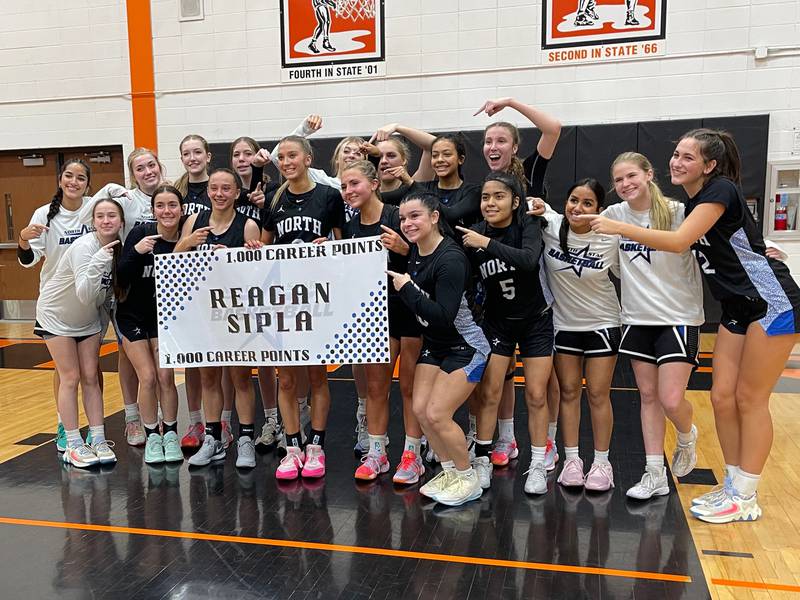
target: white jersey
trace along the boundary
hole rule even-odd
[[[61,258],[74,241],[92,230],[91,225],[85,225],[80,220],[80,210],[72,211],[66,209],[62,205],[58,214],[53,217],[47,229],[39,237],[30,240],[29,244],[34,256],[33,261],[27,264],[20,262],[23,267],[30,268],[37,264],[40,260],[46,259],[40,273],[40,294],[44,285],[54,273]],[[49,203],[36,209],[31,218],[30,224],[47,225],[47,215],[50,209]],[[90,197],[83,197],[83,205],[90,201]]]
[[[36,309],[36,319],[42,329],[55,335],[73,337],[92,335],[101,331],[102,324],[106,322],[103,306],[110,300],[111,292],[110,288],[112,277],[112,256],[104,251],[96,235],[92,232],[83,236],[74,242],[65,252],[52,275],[41,290]]]
[[[704,324],[703,292],[698,265],[691,251],[687,250],[679,254],[656,250],[632,240],[620,236],[619,245],[620,255],[622,323],[633,325],[687,325],[698,326]],[[650,227],[649,211],[633,211],[626,201],[605,208],[603,215],[609,218],[646,228]],[[684,206],[679,202],[668,200],[673,216],[672,230],[676,230],[684,220]]]
[[[88,225],[92,225],[92,214],[94,206],[101,200],[112,198],[121,204],[123,208],[125,221],[124,227],[119,234],[123,243],[130,231],[137,225],[155,221],[152,209],[151,197],[146,194],[138,188],[129,189],[114,183],[109,183],[94,195],[89,202],[85,203],[80,212],[80,218],[81,222]]]
[[[544,259],[547,278],[554,297],[553,307],[554,329],[569,331],[592,331],[620,326],[620,307],[615,288],[609,277],[609,270],[618,275],[619,264],[618,237],[594,233],[578,234],[569,230],[567,244],[569,252],[565,255],[560,245],[559,232],[564,216],[554,212],[548,212],[544,216],[549,224],[543,231],[544,247]]]

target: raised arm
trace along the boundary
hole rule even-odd
[[[436,176],[431,165],[431,159],[430,152],[435,137],[431,134],[421,130],[396,123],[391,123],[377,130],[369,142],[377,142],[384,141],[392,135],[396,133],[402,135],[421,150],[422,154],[417,170],[412,177],[416,181],[430,181]]]
[[[506,97],[487,101],[475,115],[485,112],[490,117],[507,107],[515,110],[527,118],[541,133],[541,137],[537,145],[537,151],[541,157],[547,159],[551,158],[559,138],[562,124],[553,116],[531,105],[525,104],[512,97]]]

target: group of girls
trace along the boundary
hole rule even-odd
[[[596,179],[579,179],[568,191],[563,216],[542,202],[545,171],[559,139],[560,125],[553,117],[509,97],[487,102],[480,110],[490,116],[508,107],[528,118],[542,133],[534,154],[519,160],[519,131],[508,122],[493,123],[484,130],[483,156],[492,171],[481,186],[464,182],[465,145],[458,135],[433,135],[394,123],[379,130],[369,142],[350,136],[336,146],[331,175],[311,167],[313,152],[305,137],[321,127],[321,118],[312,115],[269,154],[248,137],[231,145],[231,167],[209,171],[210,151],[204,138],[190,134],[179,145],[186,173],[171,187],[154,152],[137,149],[128,160],[135,189],[108,188],[87,200],[89,168],[78,160],[65,164],[53,203],[40,209],[20,236],[20,261],[28,266],[47,255],[35,330],[45,338],[57,366],[58,408],[67,439],[64,460],[78,467],[115,459],[102,427],[102,397],[97,375],[97,352],[110,307],[123,351],[133,368],[145,437],[146,462],[182,460],[181,446],[198,448],[188,461],[198,467],[223,458],[233,438],[230,423],[233,404],[238,413],[237,467],[255,467],[255,446],[280,444],[286,449],[275,474],[281,480],[325,475],[325,433],[331,399],[324,365],[258,369],[266,425],[255,438],[255,403],[249,367],[187,369],[186,379],[190,424],[180,443],[177,436],[177,396],[172,372],[158,367],[153,253],[305,242],[379,235],[388,252],[390,364],[354,368],[358,398],[356,449],[364,453],[354,477],[371,481],[388,471],[389,388],[398,357],[405,438],[393,481],[407,486],[422,481],[424,439],[443,469],[419,488],[421,494],[453,507],[477,498],[490,486],[493,469],[519,456],[513,422],[513,376],[517,351],[523,364],[531,455],[524,492],[542,495],[558,458],[553,443],[559,411],[565,455],[558,483],[603,493],[615,486],[609,451],[613,422],[610,387],[618,353],[629,355],[639,388],[646,462],[641,480],[627,490],[627,496],[641,500],[670,493],[664,461],[665,416],[674,424],[678,439],[670,468],[679,477],[695,468],[697,432],[685,390],[698,356],[699,328],[704,320],[698,259],[724,309],[714,361],[713,405],[726,464],[725,485],[697,499],[691,512],[710,523],[759,518],[756,486],[771,444],[768,397],[795,339],[800,292],[782,263],[770,257],[738,189],[739,163],[735,144],[727,134],[708,130],[689,131],[680,141],[670,164],[670,177],[690,195],[686,208],[662,195],[647,157],[634,152],[621,153],[611,166],[611,181],[622,202],[604,209],[606,191]],[[581,391],[585,375],[595,451],[587,472],[578,448]],[[92,439],[85,445],[77,428],[77,385],[81,382]],[[94,227],[66,251],[55,244],[70,227],[78,231],[83,224]],[[422,150],[419,167],[409,176],[409,148],[398,133]],[[466,435],[452,417],[469,400],[470,432]],[[282,185],[263,180],[263,166],[271,160],[284,178]],[[757,356],[770,358],[764,370],[739,369]],[[621,307],[609,272],[621,280]]]

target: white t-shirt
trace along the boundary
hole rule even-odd
[[[704,324],[703,292],[698,265],[690,250],[678,253],[655,250],[630,239],[620,237],[619,244],[621,289],[622,323],[633,325],[689,325],[698,326]],[[609,218],[646,228],[650,227],[649,211],[633,211],[626,201],[605,208],[603,215]],[[679,202],[667,200],[673,212],[672,231],[676,230],[684,220],[684,206]]]
[[[27,264],[20,262],[23,267],[31,268],[44,258],[45,260],[40,273],[40,294],[44,285],[54,273],[61,258],[74,241],[92,230],[91,225],[85,225],[80,220],[80,210],[72,211],[65,209],[62,204],[59,212],[52,219],[47,230],[38,237],[30,240],[29,244],[34,256],[33,261]],[[47,217],[50,207],[49,203],[36,209],[31,218],[30,224],[36,224],[47,225]],[[82,206],[90,201],[90,197],[84,197]]]
[[[120,236],[123,243],[131,230],[137,225],[155,221],[152,209],[151,197],[146,194],[138,188],[129,189],[114,183],[109,183],[94,195],[89,202],[84,203],[79,216],[81,222],[88,225],[92,225],[92,214],[94,206],[101,200],[112,198],[121,204],[124,212],[125,224]]]
[[[104,321],[103,308],[111,296],[112,266],[112,256],[104,251],[96,235],[92,232],[85,235],[74,242],[65,252],[52,275],[41,290],[36,309],[36,318],[41,328],[53,334],[68,337],[88,336],[100,332]]]
[[[575,331],[592,331],[620,326],[620,307],[615,288],[609,277],[609,270],[618,275],[619,264],[618,237],[594,233],[578,234],[570,230],[567,239],[569,254],[565,255],[560,245],[559,232],[564,216],[554,212],[547,212],[544,216],[549,224],[543,231],[544,245],[544,256],[547,278],[554,297],[553,308],[554,326],[556,330]]]

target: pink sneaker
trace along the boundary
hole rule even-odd
[[[509,461],[517,458],[519,453],[517,443],[515,439],[510,441],[500,439],[496,442],[495,446],[490,455],[491,463],[496,466],[504,466],[508,465]]]
[[[379,474],[386,473],[389,469],[389,464],[388,457],[384,454],[378,454],[368,453],[361,459],[362,463],[355,471],[355,478],[359,480],[368,481],[375,480]]]
[[[290,480],[297,479],[300,474],[300,470],[303,469],[305,457],[303,452],[300,448],[293,446],[289,446],[285,457],[281,460],[276,472],[276,478],[280,480]]]
[[[221,440],[224,448],[227,449],[233,441],[234,437],[232,433],[230,423],[226,421],[221,421],[221,428],[222,432],[221,436]]]
[[[582,487],[584,484],[583,461],[579,458],[570,458],[565,461],[562,471],[557,480],[561,484],[566,487]]]
[[[557,448],[553,440],[548,438],[546,446],[545,460],[544,463],[545,469],[549,472],[554,470],[559,459]]]
[[[587,490],[602,492],[606,491],[614,487],[613,469],[610,463],[603,463],[593,462],[587,475],[586,476],[584,485]]]
[[[420,457],[418,457],[413,451],[407,450],[402,453],[401,460],[393,477],[394,484],[409,485],[418,483],[421,477],[425,472],[425,468]]]
[[[199,448],[203,443],[205,436],[205,428],[203,423],[195,423],[190,425],[189,426],[185,434],[181,439],[180,444],[182,448]]]
[[[314,478],[324,477],[325,473],[325,455],[324,451],[320,445],[308,444],[306,447],[306,459],[301,474],[303,477]]]

